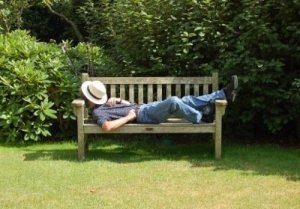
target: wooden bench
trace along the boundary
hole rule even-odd
[[[82,82],[89,80],[99,80],[106,85],[108,97],[120,97],[123,99],[140,104],[163,100],[168,97],[175,95],[179,97],[186,95],[194,95],[196,96],[209,93],[218,90],[218,73],[214,72],[211,77],[89,77],[87,73],[82,74]],[[169,134],[184,133],[212,133],[215,149],[215,158],[220,160],[221,156],[222,126],[222,116],[224,115],[227,104],[227,100],[216,100],[216,110],[215,119],[213,123],[194,124],[181,119],[171,118],[165,123],[157,124],[140,124],[130,123],[110,132],[103,131],[101,127],[88,118],[85,108],[84,100],[80,99],[76,99],[72,103],[77,118],[78,140],[78,156],[79,160],[84,160],[87,148],[87,134],[108,134],[117,133],[128,134],[135,133],[152,134],[165,133]]]

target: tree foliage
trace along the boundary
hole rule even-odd
[[[37,3],[35,0],[26,0],[22,1],[18,0],[0,0],[0,31],[8,32],[16,28],[19,28],[23,24],[22,15],[24,11],[33,5]]]
[[[69,45],[66,49],[66,53],[73,62],[70,66],[77,72],[88,71],[97,75],[150,76],[179,76],[208,75],[214,70],[218,70],[221,78],[221,84],[225,84],[231,74],[238,74],[240,78],[239,98],[233,108],[229,108],[226,120],[228,124],[241,126],[240,130],[247,128],[259,128],[275,133],[287,127],[292,131],[297,127],[300,134],[300,120],[298,107],[300,102],[299,90],[300,82],[300,0],[285,1],[275,0],[204,0],[184,0],[180,1],[168,0],[125,0],[119,1],[99,0],[45,0],[36,4],[34,8],[24,3],[35,1],[26,0],[23,4],[5,7],[4,0],[0,1],[0,15],[5,18],[0,21],[2,29],[13,28],[17,26],[35,25],[34,32],[38,35],[43,32],[43,36],[49,35],[48,40],[55,38],[51,36],[53,31],[61,31],[60,35],[66,39],[78,41],[83,40],[90,43],[73,47]],[[46,8],[47,4],[56,14],[56,18],[65,17],[73,23],[66,21],[59,23],[66,27],[56,26],[51,21],[41,22],[48,18],[49,13],[38,13],[43,16],[37,25],[34,13]],[[27,15],[21,22],[16,19],[8,19],[7,11],[19,10],[24,7]],[[75,28],[82,35],[82,39],[78,38]],[[36,25],[42,26],[42,31]],[[5,27],[5,20],[9,27]]]
[[[296,84],[300,76],[300,46],[300,20],[299,15],[300,1],[293,1],[283,2],[279,0],[262,1],[248,0],[232,1],[228,0],[220,1],[206,1],[186,0],[180,1],[164,0],[160,1],[156,0],[149,1],[143,0],[136,1],[130,0],[117,1],[113,4],[108,4],[103,16],[107,24],[108,32],[112,45],[111,51],[116,58],[129,72],[133,67],[138,74],[149,75],[203,75],[217,69],[220,73],[223,82],[232,74],[238,74],[240,78],[240,90],[239,101],[233,113],[235,121],[240,120],[253,127],[258,126],[265,127],[272,132],[280,131],[288,122],[298,121],[299,88]]]

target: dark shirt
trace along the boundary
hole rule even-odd
[[[107,121],[111,121],[114,120],[127,116],[130,110],[138,108],[138,105],[134,103],[130,103],[132,104],[116,104],[115,106],[111,107],[105,104],[96,106],[92,111],[92,116],[94,121],[98,124],[102,126],[103,123]]]

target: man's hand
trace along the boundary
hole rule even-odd
[[[131,121],[132,121],[136,119],[137,115],[135,110],[133,109],[131,110],[130,110],[127,116],[130,122]]]
[[[110,98],[109,98],[106,104],[109,106],[112,106],[110,107],[117,105],[115,104],[120,104],[122,102],[121,98],[117,98],[114,97]]]
[[[117,104],[130,104],[130,102],[122,99],[121,98],[117,98],[113,97],[111,99],[110,97],[106,103],[108,106],[112,107],[116,105]]]

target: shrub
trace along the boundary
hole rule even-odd
[[[299,15],[300,1],[292,1],[288,3],[283,3],[278,0],[271,0],[269,1],[240,1],[239,4],[227,4],[227,26],[232,30],[224,30],[222,36],[222,41],[224,44],[219,55],[218,68],[222,70],[222,74],[227,76],[234,73],[239,74],[241,79],[241,84],[239,100],[239,105],[235,107],[234,114],[246,124],[255,128],[265,127],[271,132],[276,133],[288,124],[292,122],[297,123],[299,113],[297,102],[299,105],[299,90],[293,83],[295,79],[300,77],[299,71],[300,67],[299,59],[300,57],[300,51],[298,46],[300,30],[294,25],[299,25]]]
[[[300,134],[299,102],[300,54],[299,44],[300,40],[299,18],[300,0],[289,1],[271,0],[265,1],[249,0],[231,1],[233,0],[213,1],[185,0],[180,1],[168,0],[124,0],[120,1],[102,0],[85,0],[83,1],[66,1],[67,7],[60,7],[64,2],[54,5],[59,11],[73,14],[72,17],[86,36],[85,40],[91,41],[93,45],[85,44],[74,48],[70,47],[67,52],[78,72],[86,69],[99,75],[119,75],[128,76],[133,74],[147,76],[154,75],[167,76],[178,75],[206,75],[216,68],[219,72],[222,84],[232,74],[238,74],[240,78],[240,94],[234,108],[229,108],[227,116],[229,127],[235,127],[235,124],[243,126],[238,130],[243,130],[248,127],[257,128],[275,133],[287,126],[294,131],[296,126]],[[112,59],[103,54],[103,49],[94,45],[103,46]],[[60,8],[68,8],[72,10],[66,11]],[[68,3],[72,3],[72,7],[68,7]]]
[[[54,123],[58,123],[60,127],[64,127],[64,120],[68,120],[74,118],[70,104],[77,93],[78,89],[78,82],[77,77],[73,75],[67,63],[67,59],[58,45],[38,42],[24,31],[17,30],[11,33],[0,35],[0,68],[1,72],[0,79],[0,126],[2,130],[0,134],[1,140],[7,141],[24,140],[32,140],[36,141],[51,135],[51,127]]]
[[[159,1],[155,0],[149,1],[141,0],[139,1],[126,0],[113,3],[107,3],[102,16],[107,25],[108,30],[106,32],[111,39],[113,55],[118,60],[120,64],[127,68],[127,74],[134,68],[137,74],[158,75],[202,75],[212,70],[214,66],[212,62],[216,55],[221,34],[217,31],[219,23],[214,10],[216,5],[208,1],[192,1],[188,0],[180,1],[173,1],[167,0]]]
[[[91,43],[84,43],[82,42],[73,47],[71,43],[66,40],[63,44],[63,48],[68,58],[70,65],[73,69],[73,71],[79,74],[83,72],[87,72],[91,76],[110,76],[117,75],[121,72],[114,61],[111,59],[104,53],[102,48]]]
[[[116,60],[128,70],[123,73],[128,75],[133,68],[138,74],[147,75],[199,75],[208,74],[215,69],[219,70],[222,82],[232,74],[238,74],[240,78],[240,94],[238,102],[231,114],[233,119],[231,122],[243,121],[246,127],[263,127],[274,133],[280,130],[289,123],[299,121],[299,111],[297,107],[299,103],[299,90],[296,85],[300,76],[299,71],[300,67],[299,34],[299,15],[300,1],[283,2],[278,0],[262,1],[251,0],[233,1],[206,1],[186,0],[180,1],[164,0],[160,1],[156,0],[125,0],[107,4],[107,8],[103,10],[108,29],[106,33],[111,37],[112,46],[111,50]]]

